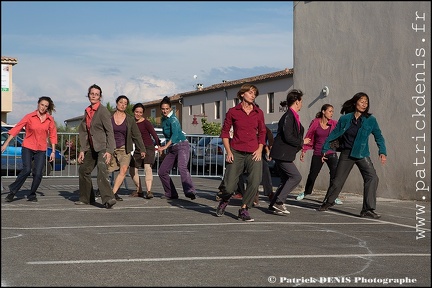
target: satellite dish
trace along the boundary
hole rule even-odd
[[[196,78],[199,76],[195,75],[193,77],[194,79],[198,79]]]

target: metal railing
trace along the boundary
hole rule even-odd
[[[78,177],[78,173],[79,165],[76,160],[79,153],[79,140],[78,133],[74,132],[59,132],[56,157],[55,163],[48,162],[48,155],[46,162],[46,168],[44,172],[44,177]],[[196,146],[202,138],[210,138],[205,142],[210,142],[211,139],[219,137],[215,136],[193,134],[185,134],[190,144],[190,151],[189,170],[192,177],[213,177],[222,179],[225,171],[225,161],[215,161],[215,159],[219,159],[223,156],[224,160],[226,155],[213,155],[208,153],[215,150]],[[14,154],[3,152],[1,158],[2,162],[1,170],[2,177],[16,177],[20,171],[21,163],[20,144],[17,140],[9,142],[9,146],[15,150]],[[164,157],[157,152],[155,162],[153,166],[153,175],[157,176],[160,165]],[[179,176],[180,173],[175,165],[169,174],[172,176]],[[2,146],[8,135],[7,132],[2,132]],[[143,169],[138,169],[139,176],[145,176]],[[72,146],[65,145],[67,142],[72,144]],[[17,135],[22,138],[24,135]],[[199,155],[196,153],[202,153]]]

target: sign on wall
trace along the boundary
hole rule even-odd
[[[2,64],[1,67],[1,91],[4,92],[4,91],[7,92],[9,91],[9,65]]]

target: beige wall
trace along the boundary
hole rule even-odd
[[[341,105],[359,91],[366,92],[370,98],[370,111],[377,119],[386,141],[387,151],[387,163],[384,167],[379,162],[376,145],[371,135],[370,139],[371,157],[380,179],[377,196],[399,199],[420,199],[424,196],[430,201],[431,146],[430,127],[431,88],[430,51],[430,2],[400,2],[396,1],[386,2],[375,1],[343,2],[295,1],[294,6],[294,86],[303,90],[306,95],[300,116],[303,124],[306,128],[316,113],[325,102],[335,105],[335,119],[339,118]],[[357,167],[354,167],[342,191],[362,194],[363,182]],[[328,185],[328,169],[325,165],[315,184],[315,189],[326,190]],[[305,185],[309,167],[311,152],[304,163],[297,162],[303,178],[301,185]],[[320,98],[323,86],[328,86],[331,94],[326,98]],[[415,30],[411,27],[426,27],[426,31]],[[415,18],[425,14],[425,19]]]
[[[2,62],[2,64],[8,65],[9,67],[9,91],[1,91],[1,121],[7,123],[7,113],[11,112],[12,110],[12,98],[13,84],[12,86],[13,65]]]
[[[225,89],[222,88],[217,90],[206,91],[196,94],[183,97],[182,104],[183,130],[191,134],[202,134],[203,132],[201,125],[201,117],[197,117],[198,125],[192,125],[194,115],[198,115],[201,114],[201,104],[204,103],[207,122],[214,122],[223,124],[226,112],[229,108],[233,107],[233,100],[237,97],[237,93],[241,86],[240,84],[236,86],[232,86]],[[262,81],[253,81],[247,82],[256,85],[259,91],[259,95],[256,99],[256,102],[264,112],[266,123],[271,123],[274,121],[278,121],[283,114],[283,112],[280,108],[280,102],[286,100],[287,91],[293,87],[293,78],[291,74],[285,77],[276,79],[270,79]],[[268,93],[274,93],[274,113],[267,113],[268,105],[267,97]],[[220,100],[221,106],[221,115],[220,119],[215,119],[215,102]],[[189,108],[190,104],[192,107],[192,113],[190,113]]]

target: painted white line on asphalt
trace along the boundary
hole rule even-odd
[[[126,259],[116,259],[94,260],[79,260],[57,261],[32,261],[26,262],[26,264],[33,265],[46,265],[69,264],[84,264],[107,263],[115,263],[138,262],[155,262],[178,261],[214,260],[238,260],[242,261],[246,259],[303,259],[307,258],[311,259],[322,258],[360,258],[383,257],[431,257],[431,254],[419,253],[387,253],[383,254],[348,254],[336,255],[332,254],[328,255],[277,255],[255,256],[248,256],[244,255],[240,256],[195,257],[180,257],[158,258],[148,258]]]
[[[119,225],[100,225],[78,226],[62,226],[40,227],[1,227],[2,230],[43,230],[66,229],[89,229],[100,228],[104,229],[111,228],[148,227],[155,227],[159,228],[166,227],[179,227],[216,226],[239,225],[267,225],[265,226],[274,225],[314,225],[312,226],[321,225],[334,225],[338,226],[343,225],[384,225],[389,223],[375,222],[368,222],[362,223],[355,223],[349,222],[345,223],[325,222],[261,222],[257,222],[247,223],[243,222],[221,223],[202,223],[168,224],[137,224],[129,225],[125,224]],[[404,227],[416,229],[412,226],[403,225]]]

